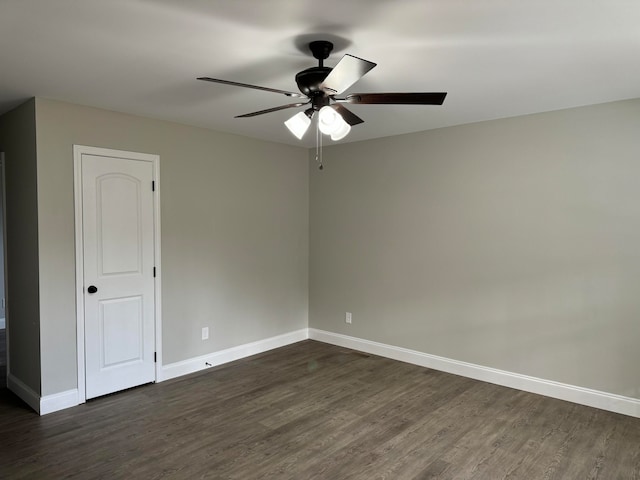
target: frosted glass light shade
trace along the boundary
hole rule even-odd
[[[318,117],[318,125],[321,132],[325,134],[330,135],[337,131],[341,127],[341,123],[344,123],[344,121],[340,115],[332,108],[327,106],[325,106],[320,109]]]
[[[334,108],[326,106],[320,109],[318,117],[318,123],[320,131],[325,134],[330,135],[332,140],[336,141],[345,137],[350,131],[351,127]]]
[[[331,134],[331,138],[333,141],[337,141],[342,139],[350,132],[351,128],[351,126],[343,120],[341,120],[339,128]]]
[[[283,122],[287,127],[298,139],[302,139],[302,138],[310,126],[311,120],[305,112],[300,112]]]

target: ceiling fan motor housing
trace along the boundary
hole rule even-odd
[[[330,67],[324,67],[323,61],[328,58],[333,48],[333,43],[323,40],[309,42],[309,48],[314,58],[318,59],[319,63],[318,67],[312,67],[299,72],[296,76],[296,82],[301,92],[311,98],[325,94],[319,87],[332,70]]]
[[[319,87],[333,68],[327,67],[311,67],[296,74],[295,79],[299,89],[301,92],[311,98],[318,95],[322,95],[325,93]]]

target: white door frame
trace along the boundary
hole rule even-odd
[[[160,219],[159,156],[154,154],[149,154],[79,145],[74,145],[74,191],[75,213],[75,243],[76,265],[76,300],[78,399],[78,404],[86,402],[84,307],[84,267],[83,222],[82,199],[82,154],[108,157],[125,158],[153,162],[153,179],[155,183],[154,206],[154,262],[156,269],[156,274],[154,279],[155,301],[155,350],[156,354],[155,373],[155,382],[160,381],[161,377],[162,354],[161,289]]]

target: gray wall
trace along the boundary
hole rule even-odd
[[[9,265],[20,265],[10,286],[10,316],[23,319],[11,334],[12,372],[36,391],[48,395],[76,387],[72,144],[81,144],[160,154],[161,158],[162,244],[164,363],[170,363],[290,331],[310,326],[487,366],[640,398],[640,381],[637,377],[640,300],[636,287],[640,269],[640,216],[639,161],[640,101],[635,100],[456,127],[326,148],[325,171],[308,173],[307,150],[91,108],[36,99],[37,159],[35,153],[34,101],[0,118],[0,145],[7,153]],[[200,327],[210,326],[211,339],[200,341]],[[353,311],[353,326],[344,324],[344,311]]]
[[[454,127],[326,148],[324,172],[310,172],[310,326],[486,366],[633,397],[640,397],[640,347],[640,296],[638,289],[640,274],[640,99]],[[345,311],[353,312],[353,325],[344,324]]]
[[[72,145],[77,144],[159,154],[160,163],[163,330],[163,364],[170,363],[304,328],[308,326],[308,167],[306,150],[197,128],[47,100],[36,99],[39,198],[40,262],[43,396],[74,388],[78,380],[76,371],[73,167]],[[202,326],[210,326],[210,340],[201,341]]]
[[[5,151],[5,162],[7,210],[7,261],[9,284],[8,294],[10,343],[10,374],[25,384],[37,393],[41,392],[40,371],[40,333],[38,243],[38,194],[36,188],[36,139],[35,102],[31,100],[0,117],[0,151]]]

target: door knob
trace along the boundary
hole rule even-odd
[[[89,294],[93,294],[97,292],[98,290],[96,286],[92,285],[90,286],[89,286],[87,290]]]

